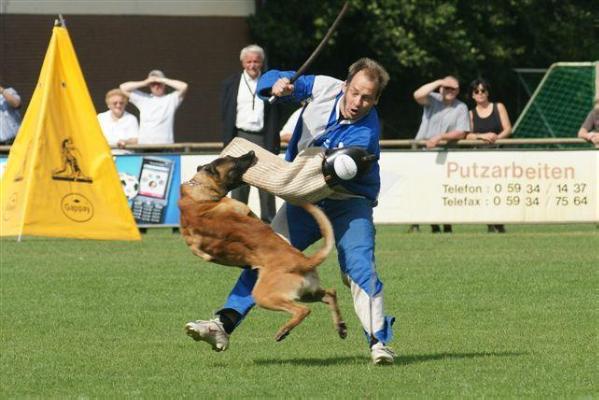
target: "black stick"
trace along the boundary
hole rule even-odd
[[[295,73],[290,80],[290,84],[293,84],[307,69],[321,52],[324,47],[336,29],[345,13],[346,13],[349,7],[349,1],[346,1],[343,6],[341,10],[333,23],[319,44],[309,57],[299,69]],[[269,99],[269,103],[273,104],[277,97],[273,95]]]

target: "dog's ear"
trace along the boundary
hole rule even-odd
[[[214,165],[214,164],[211,163],[204,166],[203,169],[211,175],[218,175],[218,173]]]
[[[212,175],[215,175],[217,171],[212,163],[208,163],[210,164],[200,165],[198,166],[196,172],[201,172],[199,171],[203,170]]]

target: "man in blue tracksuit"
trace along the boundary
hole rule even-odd
[[[286,157],[287,161],[293,161],[297,154],[308,147],[317,146],[327,149],[358,147],[376,156],[376,160],[366,172],[348,180],[338,179],[341,190],[318,203],[331,221],[335,235],[339,263],[344,281],[351,289],[355,310],[367,337],[372,359],[375,364],[392,364],[395,356],[387,344],[392,338],[393,317],[385,316],[383,305],[383,284],[378,278],[375,266],[375,229],[373,221],[373,208],[376,204],[380,186],[380,180],[378,160],[380,156],[379,140],[380,126],[375,106],[389,79],[387,72],[373,60],[362,58],[350,66],[348,76],[345,82],[326,76],[302,76],[292,84],[288,83],[294,73],[272,70],[264,74],[258,84],[257,91],[261,97],[268,98],[271,94],[283,101],[308,101],[300,117],[288,146]],[[216,352],[228,349],[229,336],[255,304],[251,292],[257,278],[257,271],[248,268],[244,270],[216,319],[191,322],[186,325],[187,332],[192,338],[210,343]],[[302,251],[321,237],[319,228],[313,218],[299,207],[286,203],[278,212],[272,223],[273,229],[289,239],[292,245]]]

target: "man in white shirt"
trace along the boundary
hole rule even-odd
[[[427,83],[415,91],[413,95],[417,103],[423,106],[423,114],[421,124],[415,139],[420,140],[427,140],[426,144],[427,148],[434,148],[443,140],[456,140],[463,139],[470,128],[469,117],[467,106],[457,98],[459,91],[459,83],[456,77],[450,76]],[[438,88],[439,93],[435,92]]]
[[[159,70],[151,70],[146,79],[142,81],[132,81],[121,84],[120,88],[129,99],[140,111],[140,122],[138,144],[170,144],[174,143],[174,116],[177,109],[181,103],[188,87],[187,83],[178,80],[166,78],[163,72]],[[144,87],[150,87],[150,93],[143,92],[139,90]],[[174,91],[168,94],[166,92],[166,86],[173,87]]]
[[[124,148],[128,144],[136,144],[138,140],[139,125],[135,116],[125,111],[126,106],[128,102],[127,98],[123,92],[119,89],[112,89],[107,92],[105,99],[108,110],[97,115],[100,125],[108,143],[112,147]]]
[[[248,140],[278,155],[280,149],[279,126],[279,113],[277,104],[272,105],[258,97],[256,93],[257,82],[261,75],[265,57],[264,50],[255,44],[247,46],[241,50],[240,57],[242,72],[233,74],[223,82],[221,94],[221,116],[224,130],[223,141],[225,146],[234,138],[238,136]],[[265,223],[270,223],[274,217],[276,210],[275,199],[273,195],[263,190],[259,190],[260,202],[260,217]],[[232,198],[247,204],[250,190],[249,186],[244,185],[231,192]]]
[[[459,91],[459,81],[453,76],[449,75],[443,78],[425,84],[416,90],[413,95],[416,102],[423,107],[422,121],[415,139],[420,140],[426,140],[426,148],[431,149],[437,147],[442,140],[449,141],[463,139],[470,128],[469,116],[467,106],[457,98]],[[433,233],[441,233],[440,225],[432,224],[431,228]],[[445,224],[442,232],[452,233],[452,225]],[[419,225],[411,225],[409,232],[419,231]]]
[[[21,116],[20,112],[21,104],[21,99],[15,88],[0,86],[0,145],[11,145],[15,139],[21,124]]]

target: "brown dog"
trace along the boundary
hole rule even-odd
[[[225,196],[229,191],[243,183],[241,177],[257,161],[254,151],[240,157],[226,156],[199,167],[194,177],[181,185],[181,197],[179,204],[181,215],[181,233],[192,252],[207,261],[229,266],[250,267],[258,270],[258,279],[252,293],[256,304],[266,309],[289,312],[292,316],[276,333],[275,340],[280,341],[310,313],[310,309],[295,301],[320,301],[329,305],[335,327],[340,337],[346,338],[347,328],[341,317],[337,302],[335,289],[321,289],[316,267],[323,262],[333,247],[334,239],[332,227],[326,215],[316,206],[308,203],[301,206],[314,217],[320,227],[325,245],[313,255],[308,258],[255,216],[247,205]]]

